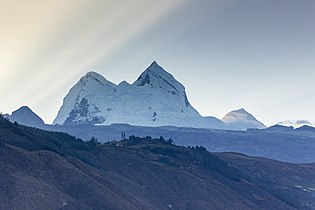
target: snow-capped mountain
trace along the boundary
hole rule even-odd
[[[45,124],[43,120],[28,107],[27,106],[23,106],[21,107],[15,111],[13,111],[11,115],[6,114],[5,117],[11,121],[12,122],[16,122],[20,124],[32,127],[42,128],[41,127],[45,126]]]
[[[116,85],[108,81],[100,75],[94,72],[89,72],[79,80],[76,85],[72,87],[67,95],[64,99],[63,104],[57,115],[56,119],[54,120],[54,124],[94,124],[103,123],[105,120],[103,116],[97,105],[92,103],[91,102],[97,100],[102,104],[103,102],[102,100],[116,92]],[[88,103],[88,99],[91,101]]]
[[[110,82],[100,75],[94,72],[89,72],[78,81],[70,90],[64,99],[63,104],[56,117],[53,123],[63,125],[91,124],[108,125],[115,123],[124,123],[133,125],[150,126],[163,126],[167,125],[183,127],[216,128],[225,128],[226,126],[223,122],[214,117],[203,117],[192,107],[187,98],[184,86],[175,79],[174,77],[155,62],[153,62],[139,77],[132,85],[124,81],[117,85]]]
[[[235,110],[230,112],[224,116],[221,120],[232,127],[236,128],[237,129],[245,130],[249,128],[257,128],[261,129],[262,128],[266,128],[266,126],[255,118],[255,117],[246,111],[245,109],[241,108],[242,109]]]

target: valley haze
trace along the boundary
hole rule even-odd
[[[33,127],[54,131],[62,131],[86,140],[97,138],[100,142],[104,142],[121,139],[121,131],[126,135],[147,136],[171,138],[179,145],[188,146],[203,145],[208,150],[214,152],[239,152],[244,154],[295,163],[310,163],[315,161],[314,153],[315,149],[315,128],[311,127],[308,121],[298,121],[299,126],[290,127],[284,126],[284,122],[274,126],[267,127],[243,108],[228,112],[221,120],[212,116],[202,117],[190,103],[187,96],[185,87],[155,61],[142,72],[136,81],[131,84],[124,81],[117,85],[109,81],[96,72],[88,72],[72,87],[64,98],[63,103],[52,125],[46,125],[39,116],[26,106],[24,106],[10,114],[3,115],[11,121]]]
[[[94,138],[103,143],[122,139],[122,132],[126,138],[133,135],[138,136],[151,136],[157,138],[161,137],[173,139],[177,145],[190,146],[203,145],[208,151],[215,152],[237,152],[252,156],[269,158],[292,163],[310,163],[315,162],[315,128],[306,125],[295,129],[291,126],[289,127],[281,125],[277,125],[266,128],[257,129],[250,128],[245,131],[243,126],[254,125],[261,125],[260,121],[250,121],[249,120],[255,118],[243,109],[238,110],[228,113],[224,120],[228,123],[223,127],[231,129],[231,122],[234,130],[228,130],[209,128],[196,128],[169,126],[150,127],[142,126],[134,126],[125,124],[117,123],[110,125],[94,125],[87,121],[83,121],[61,125],[48,125],[44,124],[40,117],[29,108],[25,106],[17,110],[11,115],[2,115],[12,122],[17,122],[23,125],[29,126],[51,131],[65,132],[82,139],[88,141]]]

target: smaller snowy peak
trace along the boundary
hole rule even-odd
[[[223,121],[227,123],[235,121],[245,121],[243,120],[249,121],[247,120],[253,121],[257,121],[257,119],[252,115],[245,110],[246,109],[240,108],[242,109],[235,110],[230,112],[223,117],[222,120]]]
[[[224,116],[221,120],[226,123],[238,129],[242,129],[245,130],[251,128],[265,128],[266,126],[255,118],[253,115],[248,112],[243,108],[236,110],[230,112]]]
[[[18,109],[19,110],[13,111],[11,115],[7,115],[8,119],[12,122],[16,122],[23,125],[40,128],[44,126],[45,124],[43,120],[28,107],[27,106],[23,106]]]

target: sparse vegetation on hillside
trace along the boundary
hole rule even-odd
[[[85,162],[90,162],[86,156],[86,154],[92,151],[96,151],[95,150],[96,143],[94,138],[92,141],[84,142],[83,140],[62,132],[44,131],[40,129],[28,127],[21,125],[17,123],[12,123],[6,119],[2,116],[0,116],[0,131],[2,142],[15,146],[17,146],[30,151],[39,150],[45,150],[52,151],[64,156],[72,156],[84,161]]]
[[[120,141],[114,141],[103,144],[93,137],[87,142],[65,133],[45,131],[12,123],[0,116],[0,209],[25,209],[25,207],[43,209],[58,209],[62,208],[75,209],[168,209],[170,204],[174,209],[206,209],[211,206],[216,209],[288,209],[292,207],[299,208],[310,203],[311,194],[307,196],[294,188],[287,190],[292,185],[312,187],[311,181],[304,183],[307,177],[312,177],[315,173],[312,167],[286,164],[283,169],[290,173],[298,166],[297,176],[302,177],[303,183],[289,176],[290,183],[280,177],[269,183],[260,181],[274,179],[277,175],[277,166],[283,164],[275,161],[272,170],[265,169],[262,174],[260,168],[251,162],[249,167],[238,167],[230,165],[231,161],[226,161],[226,156],[210,153],[203,146],[187,147],[176,146],[171,139],[131,136]],[[264,160],[254,159],[259,162]]]
[[[77,138],[64,133],[59,132],[43,131],[39,129],[23,126],[16,123],[12,124],[1,116],[0,125],[4,125],[4,127],[0,129],[6,129],[16,135],[12,138],[8,139],[4,139],[4,142],[21,147],[27,150],[46,150],[55,152],[62,155],[69,155],[80,159],[87,163],[92,163],[94,162],[87,157],[86,153],[90,152],[94,153],[98,151],[97,147],[101,145],[97,139],[93,137],[88,141],[85,142]],[[138,137],[133,135],[124,140],[109,142],[104,145],[126,147],[137,146],[141,146],[141,148],[154,153],[171,157],[190,159],[195,161],[202,166],[210,170],[216,171],[221,174],[236,181],[240,181],[243,176],[240,172],[228,165],[228,164],[217,157],[209,153],[204,147],[200,146],[186,148],[175,146],[172,139],[165,140],[162,136],[159,138],[153,138],[149,136],[143,137]]]

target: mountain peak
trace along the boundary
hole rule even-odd
[[[244,120],[257,120],[257,119],[243,108],[239,108],[241,109],[234,110],[225,115],[222,119],[223,121],[227,121]]]
[[[180,83],[168,72],[155,61],[139,76],[139,78],[132,84],[140,87],[144,86],[154,88],[163,89],[169,92],[180,93],[186,92],[184,86]]]
[[[41,120],[38,115],[33,112],[28,106],[23,106],[18,109],[12,112],[11,118],[12,117],[14,117],[18,115],[20,116],[23,115],[29,117],[32,115],[33,116],[35,116]]]
[[[93,71],[90,71],[86,73],[81,79],[86,79],[84,80],[90,79],[95,79],[93,80],[98,79],[102,80],[105,79],[102,75],[98,73]]]
[[[14,111],[13,112],[13,113],[18,112],[29,112],[33,113],[33,111],[27,106],[21,106],[20,108]]]
[[[243,129],[252,128],[265,128],[266,126],[255,118],[253,115],[248,112],[243,108],[239,108],[241,109],[234,110],[225,115],[221,120],[226,123],[232,125],[237,126],[235,127]]]
[[[240,108],[240,109],[232,111],[232,112],[237,113],[243,114],[249,116],[253,116],[243,108]]]
[[[156,61],[153,61],[147,69],[152,70],[150,71],[154,70],[152,71],[159,69],[157,70],[161,70],[165,72],[166,72],[164,68],[163,70],[163,67],[159,65]]]
[[[8,115],[8,117],[11,122],[15,122],[15,121],[21,124],[28,126],[37,127],[41,127],[46,124],[44,122],[36,113],[35,113],[27,106],[23,106],[18,109],[14,111],[13,111],[11,115]]]
[[[115,85],[106,79],[100,74],[93,71],[91,71],[87,72],[83,77],[82,76],[79,82],[82,86],[84,86],[88,84],[88,83],[92,81],[100,84],[101,85]]]
[[[116,91],[116,85],[113,83],[107,80],[101,75],[93,71],[89,71],[83,76],[80,79],[69,91],[65,98],[64,97],[63,105],[58,112],[57,116],[52,124],[62,124],[66,121],[69,116],[70,111],[75,108],[76,110],[80,108],[86,108],[88,101],[86,98],[87,96],[91,95],[95,97],[103,97],[106,95],[110,95]]]
[[[85,75],[85,77],[102,77],[100,74],[94,71],[88,71]]]
[[[157,62],[155,61],[153,61],[150,66],[159,66]]]
[[[153,74],[159,75],[163,77],[165,76],[166,77],[170,77],[168,76],[174,77],[169,73],[161,66],[155,61],[153,61],[149,67],[145,70],[145,72],[149,72]]]

